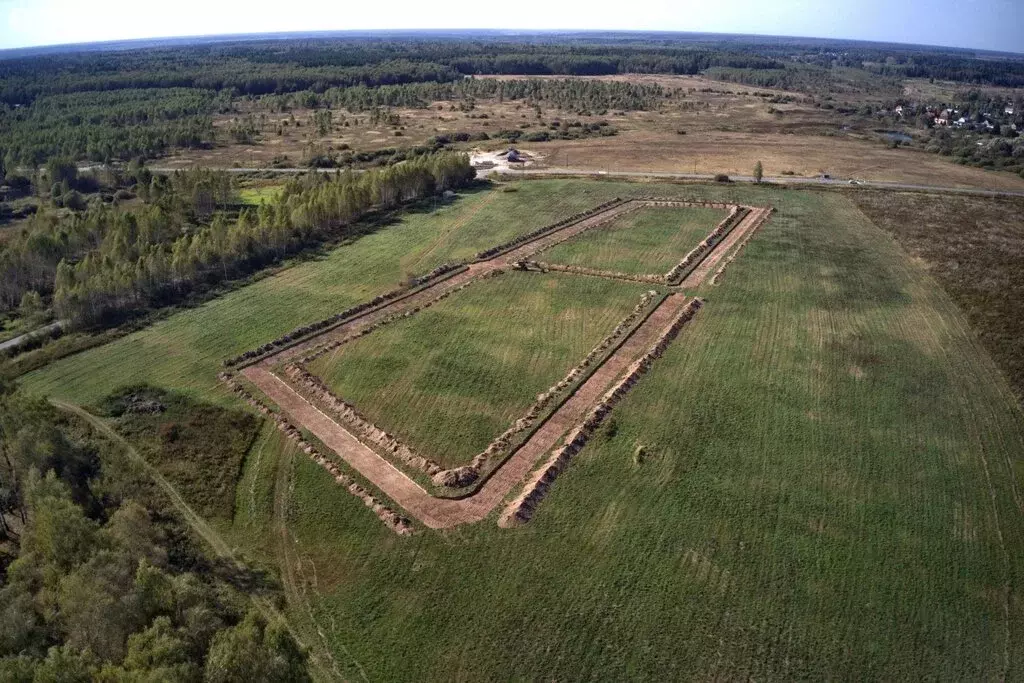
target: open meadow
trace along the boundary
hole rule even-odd
[[[448,468],[465,464],[526,411],[537,395],[556,383],[631,311],[648,287],[601,279],[513,272],[477,283],[432,307],[340,347],[309,364],[309,371],[323,379],[334,393],[355,404],[373,423],[393,434],[416,451]]]
[[[790,175],[808,177],[829,174],[834,177],[937,186],[1024,191],[1024,177],[955,164],[947,158],[922,150],[929,131],[916,129],[913,121],[900,121],[898,126],[915,143],[894,149],[880,129],[897,123],[857,113],[865,105],[877,110],[898,97],[938,102],[956,100],[964,90],[908,78],[904,87],[865,81],[850,91],[837,95],[743,85],[704,76],[652,74],[624,74],[599,77],[550,76],[539,80],[620,83],[661,87],[665,92],[664,101],[636,110],[584,109],[540,101],[488,98],[433,101],[419,107],[395,107],[388,110],[397,118],[391,123],[371,120],[367,112],[335,110],[340,124],[324,135],[315,135],[312,127],[280,126],[288,120],[310,121],[316,110],[299,107],[286,113],[264,111],[258,103],[242,104],[240,112],[218,116],[213,124],[221,142],[209,149],[184,151],[160,161],[162,168],[189,168],[193,166],[263,168],[276,161],[291,167],[304,165],[310,145],[325,149],[375,152],[424,144],[434,138],[462,134],[473,139],[454,143],[459,149],[493,151],[515,146],[530,153],[536,167],[615,172],[655,172],[750,175],[755,162],[762,161],[766,176]],[[616,135],[532,141],[528,134],[555,129],[563,120],[588,125],[607,124]],[[248,144],[236,144],[228,137],[227,131],[242,115],[260,117],[262,135]],[[1012,89],[981,88],[985,96],[1012,96]],[[501,135],[517,130],[525,138],[512,143]],[[523,76],[486,76],[480,77],[522,82]]]
[[[647,207],[635,213],[628,214],[597,230],[588,231],[538,254],[538,258],[549,263],[584,267],[636,275],[662,274],[668,271],[713,230],[716,225],[727,216],[726,211],[706,208],[677,208]]]
[[[321,665],[347,678],[443,680],[606,678],[1019,678],[1024,670],[1023,559],[1014,549],[1024,543],[1024,420],[1005,377],[925,264],[909,255],[845,194],[766,187],[698,186],[543,180],[465,194],[452,203],[411,215],[366,236],[101,347],[65,359],[23,378],[26,389],[93,404],[116,386],[141,381],[234,404],[215,379],[222,359],[394,286],[404,277],[618,196],[669,196],[775,206],[777,210],[716,284],[705,283],[695,292],[707,302],[552,488],[532,523],[509,531],[489,520],[442,532],[419,528],[410,538],[394,535],[287,439],[265,429],[248,453],[236,495],[234,522],[225,532],[247,554],[279,568],[288,600],[288,614]],[[444,345],[508,361],[498,387],[508,387],[519,359],[531,358],[522,377],[541,387],[555,375],[631,306],[644,288],[624,282],[522,273],[475,284],[444,303],[347,345],[333,363],[343,390],[402,419],[417,404],[415,423],[455,426],[468,414],[499,415],[479,384],[470,386],[481,410],[470,411],[466,389],[401,406],[392,395],[416,396]],[[584,323],[568,301],[595,316]]]

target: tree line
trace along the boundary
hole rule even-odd
[[[331,88],[321,93],[310,91],[270,95],[259,98],[259,103],[273,111],[288,111],[294,108],[340,108],[354,113],[369,112],[386,107],[424,108],[436,101],[461,102],[472,108],[478,99],[496,99],[500,101],[524,101],[530,105],[539,104],[568,111],[654,110],[670,98],[683,96],[679,90],[652,84],[574,79],[548,79],[528,78],[507,80],[476,78],[465,78],[453,83],[419,83],[371,88],[360,86],[348,88]]]
[[[400,204],[466,185],[476,176],[465,154],[439,152],[359,174],[350,171],[329,177],[317,173],[291,180],[277,198],[254,209],[242,209],[233,219],[226,211],[213,211],[206,222],[190,227],[183,218],[189,214],[169,213],[158,205],[142,212],[130,212],[99,205],[74,220],[77,225],[91,226],[77,231],[99,240],[79,259],[62,258],[56,265],[53,282],[53,304],[58,317],[78,326],[110,324],[147,309],[179,301],[194,290],[245,275],[307,247],[351,233],[354,224],[374,209],[388,210]]]

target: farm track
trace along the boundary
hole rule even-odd
[[[185,524],[222,560],[232,565],[241,572],[249,572],[248,568],[218,531],[188,504],[173,484],[139,453],[137,449],[102,419],[90,413],[78,405],[55,399],[49,401],[60,410],[73,414],[86,422],[90,427],[115,443],[123,449],[129,460],[139,466],[164,493]],[[253,603],[267,621],[283,623],[299,644],[306,648],[305,641],[290,621],[274,606],[268,597],[257,595],[251,595]],[[322,648],[315,648],[312,654],[321,675],[325,674],[321,661],[325,658],[334,661],[329,649],[324,643]],[[287,590],[288,581],[287,576],[285,580]]]
[[[683,281],[680,286],[684,288],[694,288],[700,286],[708,276],[729,253],[743,240],[746,235],[754,230],[770,215],[771,209],[764,207],[754,207],[735,228],[730,231],[724,240],[715,245],[703,260],[698,265]]]
[[[655,341],[663,330],[682,310],[688,300],[680,293],[672,293],[625,342],[506,462],[474,495],[458,500],[435,498],[392,464],[362,443],[335,421],[309,402],[261,363],[244,369],[243,374],[280,407],[289,418],[307,429],[412,516],[430,528],[442,529],[483,520],[529,472],[540,458],[554,448],[561,436],[579,422],[608,389]]]

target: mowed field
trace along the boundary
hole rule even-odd
[[[228,400],[213,383],[220,359],[394,285],[410,262],[436,263],[616,196],[661,195],[775,205],[778,210],[715,286],[701,286],[707,305],[613,413],[611,422],[571,464],[527,526],[507,531],[488,521],[443,532],[422,530],[406,539],[392,533],[318,467],[268,429],[250,452],[237,494],[233,537],[247,555],[275,563],[287,591],[289,615],[319,660],[343,677],[376,680],[640,679],[721,678],[1020,679],[1024,674],[1024,557],[1024,499],[1020,469],[1024,448],[1024,420],[1006,381],[922,261],[913,260],[845,195],[764,187],[711,187],[559,181],[517,182],[517,191],[475,193],[433,213],[417,214],[339,249],[101,348],[79,354],[24,378],[29,390],[90,402],[118,384],[144,380]]]
[[[446,468],[466,464],[526,411],[537,395],[556,383],[627,315],[649,287],[625,285],[605,279],[565,275],[513,272],[477,283],[422,312],[389,325],[320,357],[307,367],[324,380],[334,393],[353,403],[370,420]]]
[[[715,228],[728,213],[719,209],[691,208],[646,207],[637,212],[627,214],[600,228],[587,231],[540,254],[536,257],[548,263],[587,267],[637,275],[649,274],[658,275],[667,272]]]

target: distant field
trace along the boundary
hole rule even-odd
[[[498,278],[482,281],[407,319],[395,322],[310,363],[309,371],[321,377],[336,394],[355,404],[371,421],[445,467],[466,464],[526,411],[537,395],[557,382],[626,316],[649,287],[595,278],[512,272]]]
[[[925,195],[912,193],[858,193],[855,202],[876,224],[890,232],[911,255],[924,261],[932,274],[960,305],[988,350],[1008,375],[1019,397],[1024,400],[1024,246],[1024,199],[1012,198],[998,199]]]
[[[587,231],[538,255],[538,259],[549,263],[586,267],[638,275],[665,273],[712,231],[727,214],[722,209],[647,207],[638,212],[627,214],[600,228]]]
[[[242,203],[258,206],[264,201],[269,202],[278,196],[284,188],[280,185],[271,185],[267,186],[242,188],[239,192],[239,198]]]

